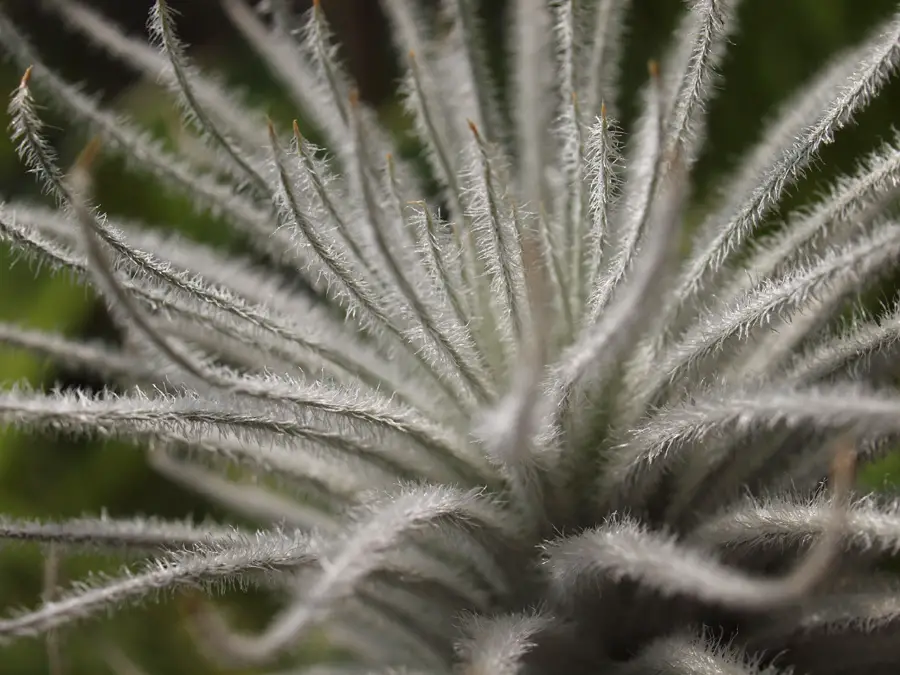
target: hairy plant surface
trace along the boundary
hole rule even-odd
[[[257,584],[283,601],[261,634],[240,634],[210,602],[192,614],[194,634],[209,654],[232,668],[288,662],[311,637],[323,635],[337,650],[310,672],[511,673],[895,674],[900,666],[900,587],[880,566],[900,550],[900,503],[853,492],[854,466],[878,459],[900,434],[900,397],[892,387],[900,325],[900,303],[847,316],[900,259],[900,223],[891,216],[900,177],[899,141],[889,140],[813,204],[772,226],[784,194],[895,73],[900,61],[900,11],[856,48],[836,59],[769,122],[758,143],[723,182],[719,200],[697,227],[686,229],[691,173],[704,142],[704,111],[717,87],[716,69],[735,30],[736,0],[691,1],[661,64],[650,64],[639,118],[626,139],[614,119],[624,0],[515,0],[509,28],[510,83],[496,87],[472,0],[442,0],[425,16],[413,0],[383,0],[406,71],[402,92],[428,167],[404,160],[345,74],[319,3],[299,18],[276,0],[261,15],[239,0],[222,0],[226,12],[309,120],[327,152],[293,129],[280,129],[187,59],[166,1],[157,0],[149,21],[152,46],[130,37],[75,0],[46,3],[89,41],[170,87],[198,143],[166,147],[48,69],[14,25],[0,13],[0,42],[25,73],[8,109],[19,154],[60,208],[13,201],[0,209],[1,239],[25,257],[98,286],[125,335],[122,346],[95,345],[0,324],[0,339],[108,377],[106,393],[0,391],[1,424],[32,430],[137,441],[158,470],[260,525],[258,531],[157,520],[0,521],[3,538],[151,553],[152,559],[116,578],[92,578],[36,608],[0,619],[0,642],[41,635],[167,591]],[[235,259],[191,241],[105,216],[90,200],[90,171],[96,152],[116,153],[242,234],[254,258]],[[38,115],[45,101],[96,135],[70,172],[61,170]]]

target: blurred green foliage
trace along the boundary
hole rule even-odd
[[[896,6],[895,0],[747,0],[741,13],[742,29],[724,67],[724,88],[712,107],[709,143],[699,167],[697,189],[701,199],[713,196],[716,180],[760,133],[764,120],[781,100],[841,48],[853,43]],[[90,443],[3,432],[0,436],[0,512],[19,516],[64,517],[107,510],[114,515],[150,513],[166,516],[226,516],[154,475],[146,467],[139,451],[119,443]],[[106,645],[115,643],[149,674],[196,675],[218,672],[196,653],[179,617],[176,602],[121,613],[113,622],[93,622],[62,638],[61,652],[65,675],[111,672],[104,657]],[[92,292],[61,276],[37,269],[0,248],[0,319],[74,335],[115,339],[115,333]],[[31,20],[29,27],[52,64],[60,65],[67,76],[88,81],[91,89],[116,93],[110,104],[129,112],[164,137],[178,139],[178,122],[164,96],[151,84],[129,82],[127,75],[92,51],[81,49],[69,59],[75,41],[59,41],[60,27]],[[98,199],[109,212],[141,219],[154,226],[176,227],[197,238],[228,246],[239,246],[217,221],[191,214],[187,202],[165,195],[149,177],[123,171],[120,162],[106,161],[98,173]],[[198,45],[194,58],[224,72],[277,119],[288,120],[294,113],[253,58],[226,28],[213,3],[201,0],[191,6],[189,40]],[[671,0],[635,0],[630,24],[621,108],[626,126],[634,113],[634,93],[645,76],[647,59],[662,56],[681,3]],[[824,185],[824,177],[852,167],[854,159],[888,133],[896,111],[900,109],[900,87],[892,86],[850,131],[822,156],[827,172],[801,184],[791,196],[793,205]],[[44,551],[0,543],[0,609],[34,604],[41,594]],[[103,386],[85,373],[64,372],[18,351],[0,347],[0,380],[5,385],[26,380],[36,386]],[[50,672],[46,646],[36,640],[0,650],[0,675],[37,675]],[[0,199],[27,194],[39,199],[30,177],[22,171],[9,141],[0,135]],[[113,571],[122,561],[96,556],[73,555],[63,558],[62,578],[74,579],[99,568]],[[886,487],[900,471],[900,458],[893,458],[867,472],[866,481]],[[52,134],[65,164],[86,140],[74,130]],[[356,31],[356,52],[383,54],[386,41],[375,31]],[[503,2],[483,0],[491,34],[503,32]],[[116,4],[117,17],[128,16],[127,4],[137,13],[129,25],[140,26],[148,1]],[[388,90],[378,102],[391,124],[403,124]],[[11,92],[20,74],[6,65],[0,67],[0,89]],[[241,614],[252,626],[265,616],[255,601],[256,612]],[[334,4],[349,12],[354,0]],[[65,124],[51,114],[48,120],[58,128]],[[203,12],[219,18],[202,21]]]

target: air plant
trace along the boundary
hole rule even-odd
[[[156,0],[149,22],[153,45],[129,36],[76,0],[47,3],[89,41],[172,89],[189,130],[205,143],[205,155],[163,145],[45,67],[21,33],[0,14],[0,43],[26,73],[8,108],[19,154],[60,208],[13,202],[0,210],[0,234],[16,252],[98,286],[125,336],[121,346],[88,344],[3,324],[0,339],[107,376],[111,389],[100,394],[14,389],[0,392],[0,422],[17,428],[136,441],[159,470],[260,525],[258,530],[151,520],[3,521],[3,537],[53,543],[57,550],[85,545],[152,552],[152,559],[120,577],[99,577],[0,622],[0,641],[36,636],[164,592],[252,583],[279,595],[283,606],[259,635],[236,631],[210,600],[191,619],[199,643],[227,666],[260,666],[294,656],[310,637],[323,635],[337,651],[314,672],[529,673],[894,673],[900,666],[900,587],[879,565],[900,548],[900,505],[883,496],[857,494],[854,470],[884,455],[900,432],[900,398],[893,389],[900,305],[861,311],[860,297],[893,270],[900,254],[900,227],[889,208],[898,191],[900,145],[888,141],[809,207],[781,215],[783,195],[894,74],[900,61],[900,11],[859,46],[835,60],[775,115],[699,223],[687,222],[691,176],[704,141],[705,111],[717,85],[716,69],[735,30],[735,0],[691,1],[663,61],[650,66],[639,116],[626,139],[614,118],[624,0],[514,0],[510,25],[510,82],[500,95],[473,0],[443,0],[428,14],[413,0],[383,0],[405,68],[402,92],[428,167],[400,156],[391,135],[353,91],[318,1],[302,18],[274,0],[264,15],[237,0],[223,0],[224,10],[302,111],[314,133],[279,128],[187,59],[166,1]],[[97,151],[118,155],[233,228],[254,249],[252,262],[105,215],[91,202],[91,166]],[[37,102],[47,100],[97,138],[66,173],[45,138]]]

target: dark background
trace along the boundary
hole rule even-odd
[[[697,189],[701,204],[713,195],[716,181],[759,134],[774,106],[841,48],[855,42],[896,7],[895,0],[745,0],[740,15],[741,29],[724,67],[724,86],[711,108],[710,140],[698,169]],[[119,444],[64,441],[0,431],[0,511],[17,516],[66,517],[107,510],[114,515],[149,514],[227,517],[148,471],[138,450]],[[169,602],[120,613],[114,621],[92,621],[62,639],[57,663],[41,640],[0,649],[0,675],[83,675],[108,672],[114,643],[149,674],[200,675],[218,672],[195,652],[180,620],[178,603]],[[130,114],[160,133],[174,133],[178,125],[165,96],[65,31],[51,15],[41,12],[39,0],[0,0],[38,45],[47,62],[103,96],[108,105]],[[108,320],[90,292],[20,263],[0,246],[0,319],[76,335],[116,339]],[[393,89],[398,72],[377,0],[321,0],[364,98],[379,108],[388,124],[402,124]],[[215,0],[170,0],[179,13],[180,37],[192,46],[191,55],[200,65],[222,71],[255,102],[288,119],[292,114],[276,88],[232,30]],[[222,242],[225,237],[215,222],[191,216],[182,201],[165,196],[150,180],[123,174],[115,163],[107,162],[100,168],[98,198],[109,211],[142,218],[155,226],[180,228],[200,238]],[[634,93],[645,76],[647,59],[661,56],[682,3],[672,0],[635,0],[628,20],[629,34],[623,73],[623,123],[627,126],[634,113]],[[849,170],[857,157],[889,134],[900,107],[900,88],[893,86],[822,156],[821,171],[791,192],[793,206],[825,187],[837,170]],[[36,604],[41,592],[43,552],[0,543],[0,611]],[[0,380],[4,385],[25,379],[36,384],[99,387],[87,374],[60,370],[20,352],[0,347]],[[38,194],[32,180],[21,168],[6,137],[0,138],[0,199]],[[150,0],[92,0],[92,4],[135,34],[142,33]],[[50,113],[51,138],[66,163],[83,144],[86,138]],[[63,578],[74,579],[99,566],[113,570],[120,561],[96,556],[66,555],[60,565]],[[505,1],[481,0],[493,46],[502,45]],[[257,598],[228,598],[248,628],[258,624],[264,615],[264,602]],[[0,89],[11,92],[22,73],[0,62]],[[890,464],[869,476],[881,485],[890,481]],[[118,673],[131,675],[120,661]],[[298,10],[310,4],[297,1]]]

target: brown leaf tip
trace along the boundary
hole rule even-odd
[[[266,123],[268,136],[270,140],[273,144],[277,142],[277,133],[272,119],[266,114]]]
[[[75,170],[82,172],[90,172],[95,162],[101,147],[101,141],[99,137],[95,136],[89,141],[79,155],[75,163]]]
[[[33,65],[29,65],[26,69],[21,78],[20,83],[20,88],[28,88],[32,75],[33,69]]]

